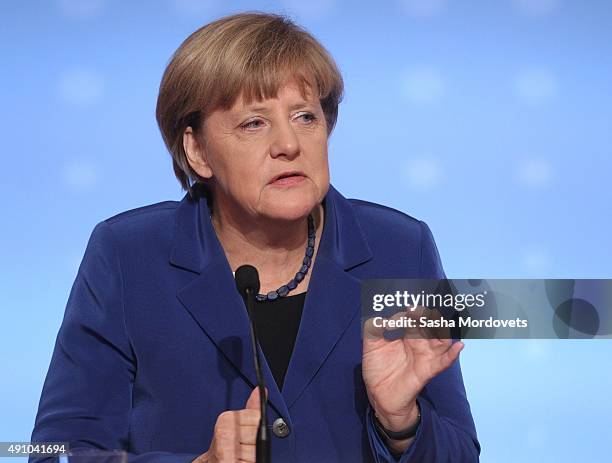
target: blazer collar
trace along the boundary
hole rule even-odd
[[[212,225],[206,190],[202,189],[203,193],[196,196],[194,201],[187,193],[180,203],[176,215],[174,241],[170,259],[171,264],[194,272],[199,273],[213,261],[219,259],[225,259],[225,255]],[[327,258],[345,270],[352,268],[371,259],[372,253],[350,202],[339,193],[331,184],[323,202],[325,213],[324,227],[317,255]]]

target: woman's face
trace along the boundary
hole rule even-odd
[[[276,98],[245,104],[241,96],[230,110],[219,110],[212,112],[203,125],[204,146],[198,145],[190,129],[185,132],[184,145],[192,167],[203,177],[213,179],[215,207],[229,209],[236,214],[247,214],[253,218],[265,218],[285,220],[294,220],[306,216],[323,198],[329,189],[329,173],[327,153],[327,131],[325,118],[318,98],[309,92],[304,100],[295,82],[291,82],[280,88]]]

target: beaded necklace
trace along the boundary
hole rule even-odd
[[[303,259],[301,267],[295,275],[289,282],[275,290],[271,291],[266,294],[258,294],[255,296],[257,301],[261,302],[277,300],[276,299],[287,296],[290,291],[294,290],[307,274],[311,265],[314,252],[316,233],[312,213],[308,217],[308,240],[304,258]],[[211,216],[211,224],[212,222],[212,214]]]

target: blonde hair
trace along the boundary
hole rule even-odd
[[[304,98],[309,89],[317,92],[325,116],[328,135],[332,132],[337,120],[338,107],[343,95],[343,80],[334,60],[324,47],[309,33],[286,17],[270,13],[248,12],[223,17],[200,28],[190,35],[175,52],[165,70],[160,86],[156,110],[156,117],[164,141],[172,157],[174,172],[184,190],[193,195],[192,183],[206,183],[205,179],[200,177],[190,166],[183,145],[183,133],[190,125],[197,135],[201,136],[201,126],[208,113],[218,109],[229,109],[242,93],[247,104],[252,101],[276,97],[278,89],[291,78],[296,81]]]

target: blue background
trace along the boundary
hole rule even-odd
[[[449,278],[611,278],[612,249],[610,243],[612,188],[608,180],[612,167],[612,3],[604,1],[534,0],[466,1],[424,0],[344,2],[331,0],[226,2],[185,0],[139,1],[100,0],[20,1],[2,1],[0,19],[2,168],[0,172],[0,195],[4,198],[0,242],[2,260],[0,346],[0,441],[29,441],[40,392],[68,295],[91,231],[97,222],[126,209],[182,196],[154,119],[157,88],[167,60],[184,38],[201,25],[228,13],[255,9],[288,14],[314,34],[334,55],[345,78],[346,94],[329,148],[333,184],[345,195],[382,203],[427,221],[434,234]],[[610,462],[612,367],[610,341],[488,341],[468,341],[462,356],[464,378],[482,446],[482,462]]]

